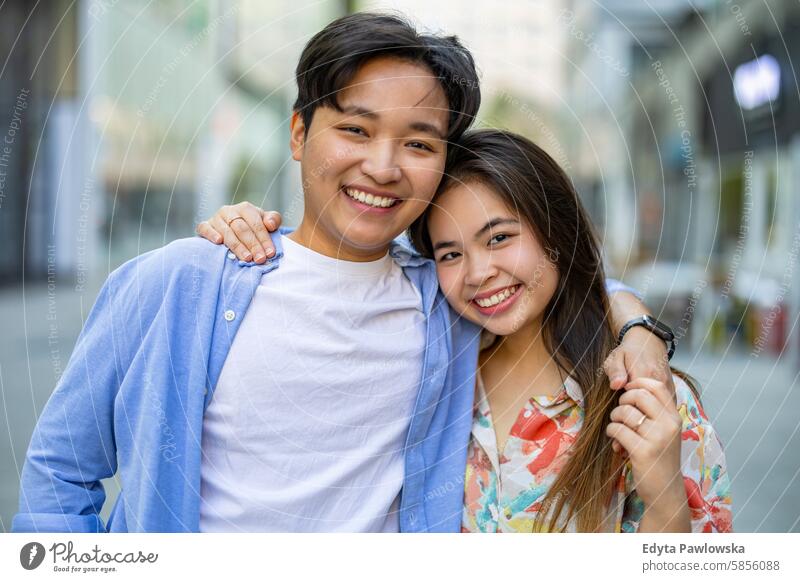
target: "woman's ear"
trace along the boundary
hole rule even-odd
[[[306,134],[306,128],[302,117],[298,111],[294,111],[292,115],[290,129],[290,144],[293,159],[297,161],[301,161]]]

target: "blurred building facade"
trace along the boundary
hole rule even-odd
[[[461,11],[451,2],[361,0],[341,1],[171,0],[143,5],[131,0],[54,0],[45,5],[14,0],[4,3],[0,39],[4,60],[0,106],[0,284],[42,279],[56,272],[80,285],[102,264],[100,276],[127,258],[191,233],[194,225],[220,205],[245,199],[283,212],[290,225],[302,216],[299,170],[287,154],[288,119],[294,94],[293,69],[305,41],[334,17],[360,8],[399,11],[429,30],[457,34],[474,53],[481,73],[484,102],[478,123],[506,127],[532,137],[568,170],[600,229],[610,271],[636,285],[693,346],[741,347],[780,354],[800,312],[797,293],[800,204],[792,191],[800,173],[800,104],[793,63],[800,61],[800,7],[789,0],[764,5],[755,0],[658,0],[643,4],[614,0],[584,2],[577,0],[508,1],[500,13],[484,2]]]
[[[798,272],[796,266],[800,233],[800,208],[793,186],[800,176],[798,145],[798,86],[793,63],[800,62],[798,31],[800,12],[796,3],[717,0],[690,3],[668,0],[642,5],[607,0],[598,4],[573,2],[569,8],[574,30],[592,30],[592,42],[570,42],[570,63],[577,63],[567,83],[573,109],[581,122],[565,130],[570,149],[577,157],[573,179],[602,229],[611,271],[636,285],[693,348],[740,349],[777,356],[786,350],[797,355],[796,337],[788,347],[792,326],[800,313],[797,294]]]
[[[128,258],[192,233],[194,225],[222,204],[248,199],[299,217],[303,208],[295,164],[288,163],[288,120],[294,95],[293,68],[305,40],[346,9],[346,2],[274,1],[268,2],[171,0],[145,4],[128,0],[56,0],[44,4],[13,0],[3,5],[1,53],[8,56],[0,94],[0,126],[9,142],[0,148],[0,242],[6,250],[0,258],[0,284],[41,279],[54,271],[63,277],[74,277],[78,286],[100,264],[107,271]]]

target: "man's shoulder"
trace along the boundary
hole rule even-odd
[[[183,284],[189,284],[193,281],[206,283],[220,277],[224,268],[226,250],[224,246],[216,245],[198,237],[174,240],[160,248],[144,253],[126,262],[109,275],[108,283],[116,292],[131,288],[139,297],[143,293],[151,293],[156,296],[164,295],[169,287],[179,291]]]
[[[419,253],[414,247],[407,235],[404,233],[394,239],[391,244],[389,252],[392,257],[401,267],[417,267],[432,261]]]
[[[119,270],[128,270],[133,267],[151,269],[161,269],[166,266],[176,271],[195,266],[206,266],[213,265],[218,259],[220,264],[226,250],[224,246],[214,244],[200,237],[189,237],[175,240],[161,247],[135,257],[121,266]]]
[[[221,259],[225,255],[227,250],[225,246],[214,244],[207,240],[200,237],[188,237],[173,241],[152,252],[160,254],[162,259],[179,264],[187,264],[194,260],[205,262],[210,260]]]

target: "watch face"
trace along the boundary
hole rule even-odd
[[[651,328],[654,333],[660,337],[665,340],[670,340],[674,339],[674,334],[671,328],[667,326],[659,321],[649,316],[644,316],[645,321]]]

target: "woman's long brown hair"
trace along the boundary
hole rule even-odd
[[[524,137],[500,130],[483,129],[469,132],[448,150],[447,176],[440,187],[440,193],[457,184],[483,183],[500,195],[509,208],[519,214],[533,230],[542,246],[547,250],[559,273],[559,282],[556,292],[544,312],[542,332],[546,347],[562,371],[576,380],[584,394],[584,423],[576,441],[571,447],[570,457],[543,500],[535,526],[551,531],[564,529],[575,518],[578,531],[597,531],[602,529],[621,468],[621,460],[613,451],[605,429],[610,421],[610,412],[618,404],[618,392],[611,390],[602,365],[616,343],[608,318],[609,306],[599,245],[591,223],[568,177],[555,161],[539,147]],[[427,211],[410,227],[409,234],[416,248],[426,256],[432,257],[431,241],[427,233]]]

